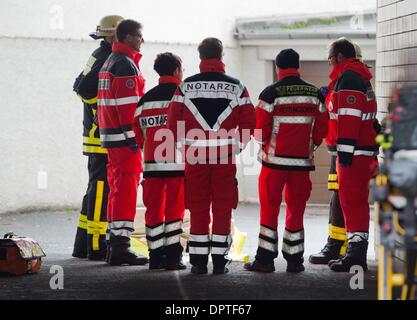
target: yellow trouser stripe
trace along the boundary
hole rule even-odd
[[[88,146],[84,145],[83,148],[83,152],[90,153],[96,153],[107,154],[107,150],[98,146]]]
[[[343,241],[347,240],[346,231],[346,229],[329,224],[329,234],[330,238],[337,240],[343,240]]]
[[[87,230],[87,215],[85,215],[81,213],[79,217],[79,222],[78,227],[81,229]]]
[[[346,239],[342,246],[340,250],[340,255],[345,255],[347,248],[347,241]]]
[[[329,182],[328,185],[328,189],[331,190],[338,190],[339,188],[339,186],[337,182]]]
[[[99,237],[103,230],[101,227],[100,219],[102,206],[103,198],[104,185],[104,181],[100,180],[98,182],[97,180],[96,198],[95,202],[94,217],[93,224],[90,226],[94,227],[93,238],[92,240],[93,244],[93,251],[99,250]],[[104,228],[104,233],[105,235],[106,228]]]

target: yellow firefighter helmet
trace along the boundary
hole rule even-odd
[[[107,36],[111,36],[115,35],[117,25],[122,19],[123,21],[123,17],[116,15],[110,15],[102,18],[97,26],[96,31],[90,34],[91,37],[96,40],[97,39],[102,38]]]

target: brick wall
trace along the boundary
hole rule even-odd
[[[380,118],[384,118],[393,90],[407,84],[417,84],[417,0],[378,0],[377,5],[378,22],[377,25],[377,46],[376,91],[378,102],[378,109],[380,113]]]

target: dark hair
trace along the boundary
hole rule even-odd
[[[142,25],[138,22],[134,20],[129,19],[125,19],[120,22],[117,26],[116,31],[116,35],[119,42],[123,42],[128,34],[133,35],[138,29],[142,29]]]
[[[219,39],[215,38],[206,38],[199,44],[198,48],[200,59],[221,59],[223,54],[223,45],[221,41]]]
[[[356,57],[356,53],[355,48],[352,42],[345,38],[342,38],[335,41],[330,44],[329,48],[332,52],[333,55],[336,55],[340,53],[346,58],[354,58]]]
[[[154,70],[161,76],[169,75],[173,75],[175,71],[177,68],[181,68],[182,62],[180,58],[176,55],[170,52],[164,52],[166,53],[162,53],[158,54],[154,62]]]

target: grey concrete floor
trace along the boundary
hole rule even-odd
[[[322,248],[327,235],[327,207],[307,207],[305,218],[306,243],[305,248],[306,271],[299,274],[289,274],[285,272],[285,263],[281,254],[276,261],[276,272],[269,274],[261,274],[244,271],[241,262],[235,262],[230,265],[231,272],[226,275],[214,275],[210,274],[198,276],[190,274],[189,268],[183,271],[151,271],[144,267],[111,267],[103,263],[71,258],[72,247],[79,214],[75,211],[59,212],[40,212],[0,215],[0,235],[10,231],[37,239],[47,254],[42,269],[38,274],[19,277],[0,277],[0,299],[145,299],[238,300],[314,299],[338,299],[343,300],[376,299],[376,267],[372,233],[368,254],[370,269],[364,276],[364,289],[352,290],[349,285],[353,274],[332,273],[327,266],[312,265],[307,262],[309,254],[317,252]],[[239,229],[248,234],[243,252],[253,256],[256,250],[259,227],[258,205],[241,204],[234,215],[234,222]],[[49,283],[52,276],[49,269],[54,265],[60,265],[64,271],[64,290],[51,290]],[[282,235],[285,209],[281,209],[280,220],[280,238]]]

